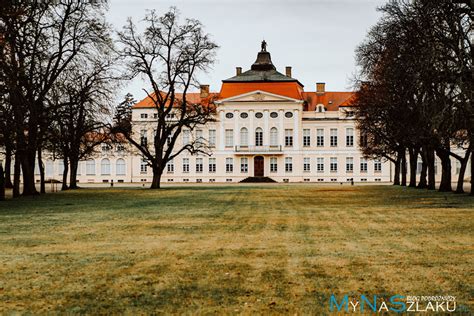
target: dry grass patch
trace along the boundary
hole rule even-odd
[[[472,230],[473,197],[384,186],[265,185],[267,186],[179,187],[153,191],[141,189],[89,189],[48,195],[33,199],[27,198],[0,204],[0,314],[9,312],[98,314],[103,313],[181,313],[187,311],[198,313],[273,313],[328,314],[329,295],[343,293],[358,294],[455,295],[463,308],[473,310],[473,283],[472,271],[473,253]]]

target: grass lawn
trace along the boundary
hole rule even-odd
[[[330,294],[455,295],[459,307],[474,311],[473,264],[474,199],[465,195],[446,194],[389,186],[353,186],[292,185],[234,186],[178,187],[152,191],[138,188],[86,189],[0,203],[0,314],[12,312],[48,313],[127,314],[171,313],[269,313],[328,314]]]

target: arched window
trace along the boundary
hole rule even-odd
[[[126,164],[124,159],[121,158],[116,161],[116,175],[121,176],[127,175],[126,174]]]
[[[106,158],[101,160],[101,175],[110,175],[110,160]]]
[[[270,129],[270,145],[273,146],[278,146],[278,131],[276,127],[274,127]]]
[[[240,145],[243,146],[248,146],[248,129],[244,127],[240,129]]]
[[[95,170],[95,160],[91,159],[92,160],[87,160],[86,165],[86,175],[95,175],[96,171]]]
[[[257,128],[255,134],[255,146],[263,146],[263,130],[261,128]]]

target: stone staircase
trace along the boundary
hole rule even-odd
[[[240,183],[276,183],[276,181],[268,177],[248,177],[240,181]]]

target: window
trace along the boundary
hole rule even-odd
[[[204,143],[203,132],[203,130],[201,129],[197,129],[196,132],[196,141],[200,143],[200,144]]]
[[[232,119],[233,117],[233,113],[229,113],[231,112],[227,113],[226,114],[226,118],[228,119]]]
[[[58,169],[58,175],[62,175],[64,171],[64,161],[65,160],[61,159],[57,161]]]
[[[118,176],[122,176],[126,175],[126,164],[124,159],[120,158],[121,159],[117,159],[116,164],[116,175]]]
[[[317,147],[323,147],[324,145],[324,129],[317,129],[317,140],[316,138],[317,142]]]
[[[374,163],[374,172],[379,173],[382,171],[382,164],[380,160],[375,160]]]
[[[310,172],[311,168],[310,167],[310,159],[309,157],[305,157],[303,160],[303,171],[306,172]]]
[[[148,114],[144,113],[141,113],[140,117],[142,118],[140,119],[147,119],[148,118]]]
[[[140,140],[141,146],[147,146],[147,131],[143,129],[142,131],[141,129],[140,136]]]
[[[292,147],[293,145],[293,130],[291,129],[285,129],[285,146],[288,147]]]
[[[116,147],[116,151],[119,153],[123,153],[121,152],[125,151],[125,149],[124,145],[120,144],[119,143]]]
[[[363,147],[367,147],[368,145],[368,138],[366,133],[362,133],[360,136],[360,146]]]
[[[277,128],[274,127],[270,129],[270,146],[278,146],[278,132]]]
[[[455,166],[456,170],[456,175],[459,175],[461,167],[461,165],[460,161],[456,160]]]
[[[333,147],[337,147],[338,140],[337,139],[337,129],[330,129],[330,146]]]
[[[172,159],[168,161],[167,166],[167,172],[169,173],[173,173],[174,171],[174,163],[173,159]]]
[[[347,128],[346,131],[346,147],[353,147],[354,143],[354,129],[352,128]]]
[[[209,172],[211,173],[215,173],[216,171],[216,158],[209,158]]]
[[[171,134],[167,136],[167,140],[166,142],[167,146],[170,146],[173,138],[173,134],[172,136]]]
[[[275,157],[271,157],[270,160],[270,172],[277,172],[278,168],[277,167],[277,158]]]
[[[190,169],[189,166],[189,158],[183,158],[182,163],[182,167],[183,173],[188,173]]]
[[[241,118],[244,119],[248,118],[248,113],[244,112],[243,111],[240,115]]]
[[[225,146],[228,147],[232,147],[233,145],[233,129],[226,129],[225,132]]]
[[[203,171],[203,158],[196,158],[196,173],[202,173]]]
[[[248,171],[248,158],[244,157],[242,157],[241,160],[241,172],[243,173],[247,173]]]
[[[285,115],[286,118],[292,118],[293,117],[293,113],[291,112],[286,112]]]
[[[263,130],[261,128],[257,128],[255,132],[255,146],[263,146]]]
[[[103,143],[101,147],[102,153],[106,154],[110,153],[108,152],[113,148],[108,144]]]
[[[320,104],[319,104],[316,109],[316,111],[320,113],[325,112],[325,108],[324,105]]]
[[[255,112],[255,116],[257,119],[261,119],[263,116],[263,114],[261,112],[257,112],[256,114]]]
[[[87,160],[86,165],[86,175],[95,175],[96,171],[95,170],[95,160]],[[50,174],[52,173],[48,173],[48,164],[46,164],[46,174]]]
[[[154,119],[157,119],[158,117],[158,113],[154,113],[153,116]],[[168,118],[169,113],[167,116]]]
[[[276,112],[271,112],[270,115],[271,118],[277,118],[278,117],[278,113]]]
[[[226,172],[228,173],[232,173],[233,171],[233,158],[226,158]]]
[[[190,130],[183,130],[183,145],[186,145],[190,143]]]
[[[360,157],[360,172],[363,173],[367,172],[368,168],[367,159],[362,157],[361,159]]]
[[[285,172],[292,172],[293,168],[292,159],[292,157],[286,157],[285,160]]]
[[[317,160],[317,172],[324,172],[324,158],[320,157],[318,157]]]
[[[106,158],[101,160],[101,175],[110,175],[110,160]]]
[[[337,158],[335,157],[331,157],[330,160],[330,171],[333,172],[337,172]]]
[[[346,172],[351,173],[352,173],[354,168],[353,157],[346,157]]]
[[[148,164],[146,159],[144,158],[142,158],[140,166],[140,172],[143,174],[147,173],[147,168]]]
[[[211,147],[215,147],[216,143],[216,130],[212,129],[210,129],[209,132],[209,146]]]
[[[248,129],[244,127],[240,129],[240,145],[244,147],[248,146]]]
[[[303,129],[303,146],[305,147],[309,147],[311,144],[310,129]]]

